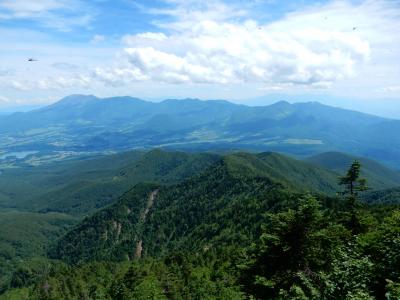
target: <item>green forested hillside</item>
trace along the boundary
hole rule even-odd
[[[140,216],[146,205],[147,197],[153,190],[157,189],[157,185],[147,184],[140,184],[123,195],[117,203],[94,214],[94,215],[84,219],[78,226],[66,234],[57,244],[53,254],[56,258],[65,258],[66,261],[75,263],[85,261],[101,260],[118,261],[130,260],[134,255],[136,243],[140,237],[138,237]]]
[[[8,283],[16,262],[24,262],[31,257],[44,255],[48,246],[55,241],[55,236],[73,224],[73,220],[79,220],[84,215],[95,211],[111,203],[138,182],[145,181],[157,181],[167,184],[175,183],[206,168],[219,157],[211,154],[189,154],[177,152],[165,152],[156,150],[147,153],[141,152],[130,152],[92,158],[85,158],[46,164],[35,167],[30,166],[3,170],[0,176],[1,213],[0,242],[0,255],[4,254],[0,259],[0,290]]]
[[[327,152],[310,157],[305,160],[308,162],[320,166],[340,174],[344,173],[354,160],[359,160],[362,164],[362,176],[368,180],[368,186],[373,189],[376,190],[400,186],[400,172],[391,169],[375,161],[362,157],[358,157],[343,153],[337,152]]]
[[[65,192],[56,192],[65,189],[71,184],[78,184],[82,181],[89,183],[104,183],[110,181],[117,174],[120,169],[142,157],[143,152],[133,151],[114,155],[93,156],[89,157],[85,156],[74,159],[66,160],[35,166],[29,165],[25,165],[9,168],[2,168],[0,176],[0,195],[2,195],[0,205],[4,208],[13,208],[33,210],[41,205],[40,201],[42,196],[45,204],[49,204],[56,199],[44,196],[49,193],[54,192],[53,196],[64,196],[68,197]],[[96,194],[92,196],[96,197]]]
[[[400,187],[396,188],[394,188],[383,190],[367,192],[362,199],[368,203],[379,204],[400,204]]]
[[[47,214],[43,214],[14,211],[0,211],[0,292],[5,289],[10,278],[9,277],[16,269],[18,265],[22,265],[28,260],[34,257],[45,256],[48,251],[48,247],[51,242],[54,242],[61,237],[65,230],[75,224],[78,220],[70,216],[56,213]]]
[[[332,194],[338,191],[337,180],[337,174],[330,171],[302,161],[291,158],[281,154],[270,152],[265,152],[252,156],[245,153],[239,155],[229,156],[227,158],[231,163],[231,168],[237,168],[237,172],[242,172],[248,168],[255,174],[259,176],[266,176],[272,178],[297,190],[308,191],[312,191],[329,194]],[[238,165],[234,166],[236,161]]]
[[[213,235],[217,235],[223,229],[228,230],[228,228],[219,228],[218,219],[227,221],[233,226],[229,230],[236,233],[237,242],[244,243],[246,230],[239,221],[241,217],[234,212],[246,211],[248,219],[251,214],[257,223],[261,218],[261,212],[275,205],[281,205],[288,201],[283,194],[279,193],[279,199],[274,193],[275,189],[283,189],[279,184],[275,184],[266,178],[248,177],[237,177],[229,172],[225,163],[221,161],[204,173],[180,184],[168,187],[148,186],[139,185],[125,195],[114,205],[84,220],[82,224],[66,235],[59,243],[55,252],[55,256],[73,262],[92,260],[94,255],[109,260],[125,258],[132,260],[136,243],[139,239],[143,239],[144,253],[160,253],[160,249],[177,249],[186,248],[197,249],[203,244],[187,243],[184,238],[198,234],[200,240],[208,239],[211,244]],[[142,225],[139,221],[139,213],[144,209],[148,195],[157,188],[158,193],[148,219]],[[144,226],[143,237],[138,236],[140,226]],[[223,207],[226,215],[220,215],[219,207]],[[272,199],[267,202],[263,197]],[[250,224],[256,227],[258,223]],[[130,242],[125,245],[126,240]]]
[[[135,184],[144,181],[154,181],[169,184],[175,183],[201,171],[220,159],[219,155],[199,153],[169,152],[158,150],[147,152],[136,151],[90,158],[74,159],[35,166],[26,166],[1,170],[0,191],[0,206],[4,208],[13,208],[46,212],[51,211],[67,213],[78,215],[85,215],[113,202],[119,196]],[[339,174],[275,153],[264,153],[259,155],[243,154],[239,155],[234,158],[238,160],[240,156],[247,157],[248,166],[253,165],[253,171],[258,170],[257,174],[261,176],[269,176],[288,185],[305,190],[312,190],[331,194],[337,191],[336,178]],[[392,185],[395,179],[386,177],[374,181],[376,189],[382,189]],[[373,169],[369,169],[369,179],[374,176]]]
[[[109,205],[86,217],[61,236],[63,225],[54,244],[42,240],[42,251],[48,250],[47,258],[23,260],[23,265],[9,267],[5,292],[0,299],[223,299],[398,299],[400,295],[400,216],[398,204],[384,205],[377,203],[361,204],[352,193],[337,199],[335,191],[347,188],[336,186],[338,173],[275,153],[262,153],[258,154],[236,153],[225,155],[170,153],[158,150],[141,155],[139,159],[119,169],[118,176],[131,180],[131,188]]]
[[[46,212],[50,211],[67,213],[75,215],[83,215],[110,204],[124,192],[138,182],[147,181],[159,181],[165,183],[175,183],[202,170],[217,160],[218,156],[210,154],[188,154],[181,152],[168,152],[155,150],[148,152],[133,151],[119,154],[108,155],[93,159],[75,160],[46,164],[35,167],[27,167],[4,169],[0,175],[0,206],[7,208],[14,208]]]
[[[147,196],[152,190],[159,189],[153,209],[155,213],[150,215],[146,222],[157,220],[156,224],[145,224],[144,244],[148,238],[160,248],[166,249],[171,245],[180,249],[186,240],[175,240],[176,233],[180,239],[184,238],[179,232],[189,235],[200,234],[199,239],[206,239],[212,244],[211,234],[218,235],[221,230],[228,230],[228,228],[219,228],[218,219],[229,220],[231,224],[229,230],[237,233],[236,240],[246,242],[245,235],[252,231],[240,222],[242,216],[236,212],[243,212],[246,216],[246,223],[250,218],[254,219],[249,223],[258,228],[262,218],[262,212],[275,209],[288,203],[292,197],[286,194],[286,190],[301,192],[308,191],[316,193],[331,193],[338,190],[337,177],[333,173],[281,155],[272,153],[252,154],[238,153],[225,156],[206,170],[193,178],[177,185],[157,187],[153,185],[145,186],[141,184],[123,195],[115,204],[84,220],[82,224],[60,241],[57,248],[57,257],[64,257],[75,262],[96,257],[111,259],[133,258],[135,244],[138,240],[138,227],[142,226],[137,218],[138,211],[144,208]],[[150,228],[164,228],[159,232],[146,232]],[[147,247],[143,250],[153,254],[158,251]],[[218,211],[218,207],[224,207],[226,215]],[[186,231],[188,226],[193,227],[193,232]],[[178,229],[175,224],[181,224],[182,228]],[[197,209],[200,215],[192,214]],[[131,212],[136,209],[136,215]],[[86,245],[79,248],[79,244]],[[153,156],[157,153],[149,153]]]
[[[218,159],[218,156],[210,154],[188,154],[181,152],[168,152],[157,150],[153,150],[127,162],[124,166],[115,166],[108,172],[107,177],[103,179],[87,180],[86,177],[76,178],[61,189],[56,190],[40,196],[32,201],[37,209],[41,211],[52,211],[65,212],[73,214],[86,214],[109,204],[115,200],[124,192],[137,183],[149,181],[168,183],[176,183],[206,168],[211,164]],[[102,163],[100,160],[97,165],[101,168]]]

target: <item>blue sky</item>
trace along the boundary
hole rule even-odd
[[[154,100],[191,97],[210,99],[225,99],[248,104],[266,104],[279,99],[293,101],[318,101],[400,119],[400,36],[397,32],[400,27],[400,2],[391,0],[339,1],[284,1],[272,0],[234,1],[160,0],[154,1],[112,0],[0,0],[0,109],[14,106],[47,104],[73,93],[94,94],[98,96],[128,95]],[[27,62],[30,56],[39,61]]]

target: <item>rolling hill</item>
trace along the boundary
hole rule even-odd
[[[335,172],[338,174],[344,174],[354,160],[359,160],[362,166],[361,175],[367,179],[368,185],[371,188],[375,190],[397,187],[400,186],[400,172],[391,169],[373,160],[362,157],[358,157],[344,153],[334,152],[327,152],[310,157],[305,160],[306,161],[313,164]]]
[[[93,96],[71,95],[54,104],[32,111],[4,116],[0,116],[0,151],[86,151],[125,150],[136,148],[164,147],[174,149],[200,150],[213,149],[235,149],[283,152],[304,156],[330,151],[341,151],[378,160],[400,169],[400,166],[400,121],[387,119],[361,113],[328,106],[315,102],[290,104],[283,101],[267,106],[251,107],[233,104],[226,101],[202,101],[193,99],[175,100],[166,100],[159,103],[147,102],[136,98],[126,97],[118,97],[102,99]]]
[[[242,225],[243,217],[252,219],[251,226],[257,227],[262,218],[262,212],[284,204],[290,199],[290,195],[284,192],[284,186],[270,179],[267,171],[262,173],[249,168],[256,157],[244,157],[240,154],[225,157],[203,172],[177,185],[168,186],[149,184],[139,184],[126,193],[114,204],[87,218],[58,242],[57,246],[53,253],[54,257],[73,263],[80,263],[92,260],[112,260],[120,261],[134,259],[137,242],[143,238],[143,253],[161,254],[161,249],[180,249],[181,247],[195,249],[205,245],[201,242],[207,236],[210,243],[212,238],[218,239],[218,232],[223,229],[214,228],[213,224],[219,220],[223,220],[233,226],[232,231],[237,233],[237,242],[243,242],[247,240],[242,234],[248,230]],[[154,191],[158,191],[153,206],[149,208],[149,217],[145,220],[140,217],[145,210],[149,195]],[[186,243],[185,239],[194,234],[199,243]],[[223,245],[223,241],[219,241],[219,245]]]
[[[10,274],[13,274],[19,265],[23,264],[36,257],[44,257],[48,251],[49,245],[53,243],[75,224],[78,223],[78,219],[68,215],[55,213],[43,214],[28,212],[24,212],[13,210],[0,210],[0,295],[7,287],[10,280]]]
[[[117,154],[88,157],[41,165],[34,167],[28,166],[3,170],[0,183],[0,205],[4,208],[14,208],[39,212],[57,212],[78,215],[85,215],[111,203],[132,186],[143,181],[158,182],[169,184],[178,182],[206,168],[218,159],[218,155],[210,154],[191,154],[180,152],[169,152],[154,150],[149,152],[133,151]]]
[[[393,188],[384,190],[372,191],[365,194],[362,199],[367,203],[374,204],[379,204],[383,205],[390,204],[400,204],[400,187],[396,187],[398,188]]]
[[[356,157],[340,153],[327,153],[315,156],[303,161],[284,155],[272,152],[266,152],[255,154],[241,152],[226,155],[206,153],[188,153],[156,149],[148,152],[140,151],[133,151],[107,155],[87,156],[35,166],[26,165],[16,168],[2,169],[0,185],[0,207],[18,209],[39,212],[53,212],[66,213],[78,216],[86,215],[113,202],[121,195],[135,184],[142,182],[156,182],[162,184],[175,184],[205,170],[218,161],[224,159],[231,162],[232,172],[247,172],[253,176],[267,177],[288,187],[301,191],[310,191],[333,195],[341,189],[337,184],[339,176],[343,174],[351,163]],[[363,174],[372,190],[381,190],[400,186],[400,174],[370,159],[359,158],[363,165]]]

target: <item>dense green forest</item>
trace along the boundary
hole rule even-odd
[[[316,157],[301,161],[276,153],[236,153],[224,155],[155,151],[145,153],[118,154],[114,165],[110,156],[70,163],[55,172],[50,168],[46,178],[60,179],[63,173],[72,177],[58,186],[52,186],[35,197],[46,199],[38,206],[33,205],[33,198],[26,198],[15,207],[35,212],[24,212],[3,208],[0,233],[1,299],[361,299],[400,299],[400,205],[398,199],[398,173],[370,162],[347,160],[347,165],[339,168],[338,162],[343,160],[342,154],[329,153],[326,158]],[[80,199],[74,196],[75,173],[90,181]],[[108,201],[99,200],[105,191],[111,195]],[[23,175],[20,182],[30,182]],[[74,210],[76,202],[86,202],[80,205]],[[101,190],[103,182],[109,188]],[[29,226],[29,231],[18,232]],[[18,226],[12,227],[13,218]],[[22,237],[13,240],[10,236]],[[336,161],[330,165],[328,159]]]

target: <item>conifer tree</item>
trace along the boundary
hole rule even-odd
[[[355,160],[351,165],[347,172],[345,176],[339,178],[339,185],[344,185],[345,189],[342,193],[346,198],[349,210],[350,216],[350,220],[349,225],[353,232],[357,233],[359,228],[359,221],[357,215],[358,196],[359,192],[366,191],[368,188],[366,184],[366,179],[360,177],[361,165],[359,161]]]

